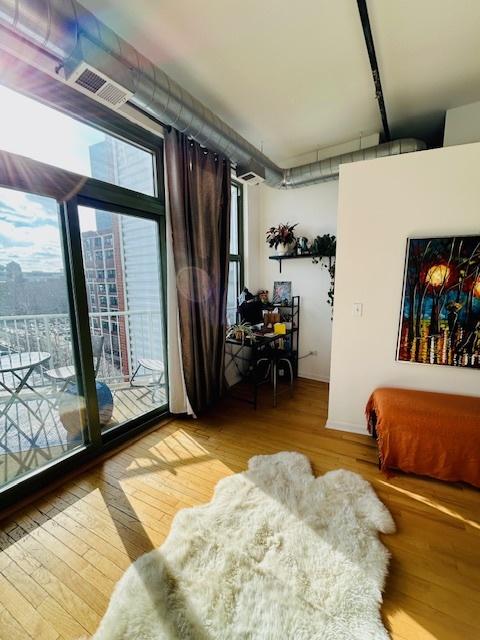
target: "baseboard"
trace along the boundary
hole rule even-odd
[[[299,373],[298,377],[301,378],[308,380],[312,380],[329,384],[330,380],[329,378],[324,377],[306,373]]]
[[[363,435],[368,435],[368,431],[366,426],[353,423],[343,422],[339,421],[335,421],[328,419],[326,424],[326,428],[343,431],[355,433]]]

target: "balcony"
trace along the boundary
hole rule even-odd
[[[4,484],[29,469],[39,467],[67,452],[72,445],[64,424],[64,398],[71,398],[71,385],[50,379],[46,371],[74,366],[69,317],[65,314],[49,314],[34,316],[0,316],[0,355],[13,357],[28,353],[43,353],[49,357],[32,371],[26,385],[13,396],[2,384],[11,389],[19,385],[19,380],[14,378],[14,373],[6,371],[0,372],[0,484]],[[161,328],[161,315],[159,311],[119,312],[89,313],[91,335],[101,338],[101,351],[94,363],[98,368],[96,381],[107,387],[113,398],[113,414],[103,428],[110,429],[167,403],[166,393],[159,372],[139,368],[132,387],[131,380],[141,358],[163,361],[163,338]]]

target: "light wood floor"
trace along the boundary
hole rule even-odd
[[[0,449],[0,486],[32,470],[38,469],[53,460],[60,458],[70,450],[67,444],[67,433],[62,424],[57,409],[50,413],[45,402],[41,407],[38,402],[32,401],[33,394],[23,394],[22,399],[28,403],[43,418],[45,429],[34,419],[21,403],[16,403],[12,406],[9,416],[13,423],[19,425],[25,434],[33,440],[40,432],[42,445],[37,444],[32,448],[26,439],[19,448],[15,427],[10,424],[10,431],[13,437],[10,443],[5,440],[5,419],[0,425],[0,440],[3,436],[3,445]],[[112,418],[106,426],[110,428],[142,415],[156,407],[163,405],[167,402],[165,393],[162,389],[158,389],[153,397],[151,387],[145,386],[132,387],[127,383],[111,385],[114,393]],[[2,403],[8,398],[8,394],[0,394],[0,410]]]
[[[95,629],[107,605],[112,588],[129,564],[139,555],[161,544],[168,532],[172,517],[180,508],[209,501],[216,482],[224,476],[243,470],[251,455],[294,449],[309,455],[317,475],[339,466],[359,472],[370,481],[395,518],[399,532],[382,538],[393,555],[382,614],[394,640],[473,640],[480,637],[480,492],[467,487],[400,475],[388,481],[377,469],[375,448],[368,437],[324,429],[327,406],[327,385],[303,380],[296,384],[295,397],[282,396],[275,411],[263,397],[258,411],[232,398],[200,420],[177,419],[146,436],[4,521],[0,537],[0,636],[2,640],[76,638]]]

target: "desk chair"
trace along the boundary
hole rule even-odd
[[[257,409],[257,390],[258,386],[266,381],[270,378],[273,386],[273,406],[277,407],[277,397],[278,375],[279,368],[283,365],[289,373],[290,396],[293,396],[293,386],[294,376],[292,363],[284,350],[271,347],[269,347],[257,355],[251,363],[254,387],[254,408]],[[254,325],[263,321],[263,311],[264,307],[257,296],[253,296],[246,288],[241,296],[237,300],[238,305],[237,310],[240,317],[241,321]]]
[[[278,372],[282,365],[285,366],[289,373],[290,396],[293,397],[293,385],[294,377],[292,363],[288,357],[282,349],[272,349],[271,357],[273,392],[273,403],[274,409],[277,405],[277,392]]]
[[[284,368],[288,371],[289,377],[290,396],[293,397],[293,393],[294,373],[292,364],[287,352],[285,350],[269,346],[256,355],[254,354],[250,364],[250,368],[254,389],[254,398],[253,403],[255,410],[257,407],[257,397],[258,387],[270,380],[273,388],[273,407],[277,407],[277,400],[278,374],[280,369]]]

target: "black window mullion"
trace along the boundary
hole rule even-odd
[[[238,247],[240,263],[239,286],[240,290],[243,290],[244,286],[244,233],[243,198],[243,189],[242,184],[236,183],[237,193],[237,204],[238,226]]]
[[[111,212],[117,214],[122,214],[156,221],[165,216],[165,209],[163,205],[159,205],[153,209],[147,208],[142,208],[142,201],[137,200],[133,201],[129,199],[122,198],[120,193],[117,198],[108,198],[105,193],[102,197],[93,198],[85,194],[85,190],[81,190],[77,197],[78,201],[78,205],[94,209]]]
[[[168,332],[167,291],[167,255],[166,232],[166,219],[164,215],[158,220],[159,238],[159,251],[161,275],[160,279],[161,291],[162,315],[162,323],[164,343],[164,354],[165,360],[164,364],[165,370],[165,378],[166,384],[165,389],[167,401],[168,403],[169,393],[169,383],[168,360]]]
[[[106,201],[112,205],[124,206],[154,214],[160,215],[164,214],[164,198],[151,196],[133,191],[129,189],[93,178],[87,178],[78,174],[45,164],[32,159],[0,150],[0,186],[54,198],[62,201],[79,194],[92,200]]]
[[[84,271],[80,229],[78,214],[78,201],[76,197],[63,204],[65,220],[65,226],[70,268],[71,291],[75,314],[75,325],[77,344],[74,353],[77,359],[77,371],[81,373],[82,392],[85,399],[85,409],[86,423],[82,426],[87,429],[88,441],[94,447],[100,447],[102,443],[94,368],[88,308],[88,302]]]
[[[244,288],[244,240],[243,217],[243,189],[242,185],[234,180],[232,180],[232,185],[235,189],[237,201],[237,226],[238,233],[237,244],[237,249],[238,253],[233,254],[229,254],[229,263],[237,263],[237,280],[238,284],[237,297]]]
[[[120,186],[107,183],[101,181],[93,178],[87,178],[78,193],[85,199],[93,201],[104,202],[108,203],[112,206],[120,206],[127,207],[133,210],[137,210],[155,214],[160,214],[164,213],[164,204],[163,197],[161,198],[140,193]]]

